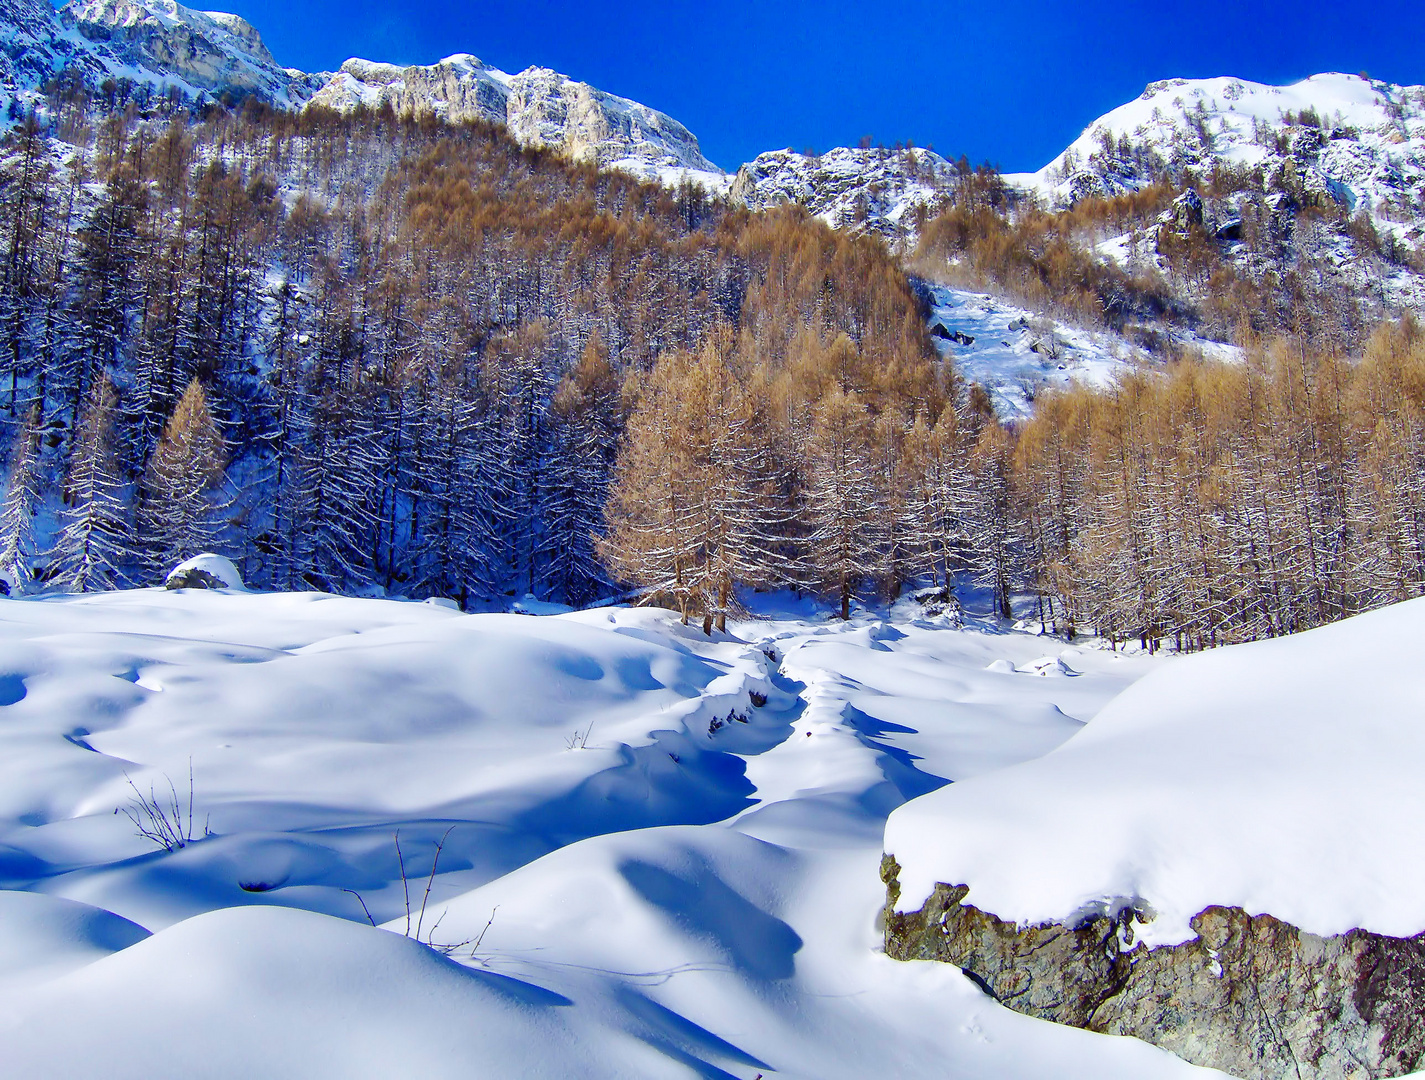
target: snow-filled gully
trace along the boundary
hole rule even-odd
[[[0,669],[18,688],[0,718],[0,944],[0,1035],[11,1075],[469,1075],[572,1077],[1181,1076],[1200,1071],[1141,1043],[1093,1036],[1005,1011],[948,965],[894,962],[881,952],[879,865],[885,816],[911,796],[1051,750],[1155,661],[1056,647],[1079,678],[1043,678],[1045,639],[956,629],[906,613],[844,625],[775,611],[711,640],[654,610],[606,610],[555,617],[463,616],[433,606],[304,596],[144,591],[69,601],[0,604]],[[173,777],[185,814],[192,759],[196,840],[170,853],[132,835],[125,772],[145,792]],[[405,940],[407,893],[420,933],[443,951]]]

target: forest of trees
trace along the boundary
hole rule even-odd
[[[468,604],[528,592],[581,604],[616,586],[595,548],[626,417],[663,356],[733,341],[739,362],[768,370],[816,363],[825,350],[873,378],[875,394],[938,400],[940,376],[913,291],[880,243],[838,235],[794,208],[758,216],[711,201],[691,183],[672,191],[519,147],[500,128],[410,121],[385,114],[287,116],[259,108],[141,118],[132,111],[90,113],[82,93],[55,99],[47,124],[24,122],[7,135],[0,171],[0,425],[6,429],[8,489],[0,562],[14,586],[88,588],[151,582],[196,546],[230,554],[253,585],[453,596]]]
[[[916,265],[949,260],[1046,309],[1107,321],[1229,319],[1249,358],[1238,366],[1184,358],[1130,377],[1113,389],[1043,393],[1031,422],[1008,426],[932,347],[915,285],[881,241],[834,231],[792,207],[752,215],[686,184],[672,191],[517,146],[500,128],[409,120],[382,113],[280,115],[254,106],[165,115],[96,110],[73,88],[6,136],[0,163],[0,418],[7,452],[0,518],[0,567],[11,590],[88,590],[157,582],[177,561],[204,549],[230,555],[253,586],[456,598],[465,606],[497,605],[525,592],[578,605],[632,588],[712,630],[751,588],[793,587],[825,595],[845,617],[856,598],[980,582],[1004,618],[1019,594],[1048,628],[1193,648],[1292,631],[1422,592],[1425,577],[1425,335],[1409,320],[1385,324],[1367,340],[1360,309],[1276,276],[1253,280],[1227,266],[1207,236],[1185,230],[1164,259],[1196,288],[1092,262],[1076,238],[1153,217],[1176,195],[1169,184],[1054,215],[1014,206],[994,170],[962,167],[924,233]]]

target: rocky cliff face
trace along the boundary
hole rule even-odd
[[[396,114],[435,115],[454,122],[472,119],[505,123],[509,76],[490,67],[471,55],[459,54],[432,65],[404,67],[351,58],[311,98],[308,106],[328,108],[345,114],[361,106],[373,108],[390,107]]]
[[[703,156],[696,138],[681,124],[662,113],[635,102],[614,96],[545,68],[531,68],[511,78],[506,120],[511,134],[524,144],[559,148],[572,157],[610,167],[617,167],[651,176],[661,172],[683,170],[721,175],[723,171]]]
[[[535,67],[511,76],[469,55],[456,55],[429,66],[398,67],[351,59],[311,98],[311,106],[347,111],[362,105],[421,115],[436,115],[453,122],[477,119],[505,124],[513,137],[524,145],[557,149],[574,159],[632,172],[648,179],[674,179],[684,170],[716,188],[722,185],[723,172],[703,156],[696,137],[673,118],[635,102],[602,91],[548,69]]]
[[[303,102],[324,79],[279,67],[252,26],[238,16],[193,11],[170,0],[77,0],[56,12],[46,0],[0,0],[0,99],[34,104],[44,83],[62,73],[71,73],[96,88],[107,80],[123,81],[161,91],[174,86],[191,98],[254,95],[281,108]]]
[[[915,235],[924,221],[935,212],[938,192],[955,168],[938,154],[922,149],[837,148],[822,154],[801,154],[788,150],[765,153],[739,169],[731,187],[731,195],[755,211],[784,203],[799,204],[834,227],[877,234],[892,243]]]
[[[917,912],[897,913],[899,866],[887,855],[881,871],[888,888],[885,935],[887,954],[901,960],[925,959],[953,963],[999,1002],[1021,1013],[1098,1032],[1134,1036],[1174,1052],[1187,1061],[1253,1080],[1369,1080],[1406,1075],[1425,1063],[1425,936],[1394,938],[1358,930],[1329,938],[1308,934],[1269,915],[1250,916],[1239,908],[1209,907],[1191,920],[1196,939],[1149,950],[1135,944],[1135,930],[1153,918],[1144,905],[1127,902],[1086,914],[1071,925],[1050,924],[1021,927],[964,903],[968,887],[941,884]]]
[[[279,107],[291,107],[305,101],[326,76],[311,76],[281,67],[269,52],[256,29],[235,14],[193,11],[171,0],[75,0],[60,11],[60,19],[122,64],[165,80],[178,79],[198,94],[254,96]]]

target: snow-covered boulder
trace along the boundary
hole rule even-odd
[[[182,562],[167,575],[164,586],[168,589],[191,588],[218,589],[246,589],[241,575],[232,561],[223,556],[210,553],[203,553]]]
[[[888,949],[895,957],[945,959],[971,971],[1002,1000],[1032,1015],[1143,1038],[1236,1075],[1326,1077],[1401,1075],[1425,1064],[1425,1035],[1414,1020],[1425,1005],[1425,744],[1425,686],[1417,657],[1425,626],[1425,600],[1415,600],[1288,638],[1231,647],[1174,661],[1123,692],[1080,732],[1045,757],[945,787],[894,810],[887,823]]]

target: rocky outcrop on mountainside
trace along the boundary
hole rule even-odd
[[[1272,86],[1231,78],[1163,80],[1149,85],[1140,97],[1096,119],[1075,142],[1039,172],[1013,178],[1021,186],[1035,191],[1052,205],[1069,205],[1085,197],[1137,190],[1162,176],[1208,175],[1217,166],[1261,171],[1264,182],[1355,212],[1362,209],[1410,228],[1420,223],[1425,192],[1425,87],[1401,86],[1357,75],[1321,74],[1288,86]]]
[[[0,100],[33,105],[46,84],[65,73],[98,90],[107,81],[145,87],[161,92],[173,87],[189,98],[245,97],[251,95],[282,108],[304,101],[324,79],[278,66],[252,25],[232,14],[195,12],[170,0],[77,0],[57,12],[44,0],[0,0]]]
[[[302,74],[280,68],[254,27],[236,15],[193,11],[171,0],[76,0],[61,11],[61,20],[126,65],[161,75],[172,75],[195,88],[216,93],[255,94],[275,104],[287,104],[304,96],[300,86],[294,91],[292,84],[306,79]]]
[[[467,55],[456,55],[433,65],[402,67],[350,59],[311,99],[310,105],[345,112],[362,105],[418,115],[437,115],[450,122],[476,119],[505,124],[513,137],[524,145],[557,149],[573,158],[655,179],[686,171],[720,182],[723,172],[703,156],[697,140],[681,123],[642,104],[612,95],[548,69],[535,67],[511,76]]]
[[[308,106],[327,108],[344,114],[362,106],[377,108],[389,107],[396,114],[437,115],[455,122],[472,119],[503,123],[506,119],[506,101],[509,93],[507,77],[471,55],[454,55],[432,65],[403,67],[354,58],[348,60],[311,98]]]
[[[767,152],[739,168],[731,188],[731,196],[755,211],[786,203],[799,204],[831,226],[876,234],[892,242],[914,235],[936,210],[939,191],[949,181],[955,167],[932,151],[917,148],[889,149],[883,148],[837,148],[822,154],[800,153],[789,150]]]
[[[940,884],[919,911],[897,913],[899,866],[887,855],[881,871],[888,888],[885,934],[887,954],[900,960],[933,960],[955,964],[999,1003],[1027,1015],[1107,1034],[1131,1035],[1171,1051],[1190,1062],[1253,1080],[1374,1080],[1405,1075],[1425,1064],[1425,1029],[1418,1021],[1425,1007],[1425,936],[1395,938],[1358,930],[1327,938],[1306,933],[1269,915],[1251,916],[1239,908],[1207,907],[1190,922],[1196,938],[1177,946],[1135,947],[1135,929],[1153,918],[1146,905],[1128,903],[1087,913],[1072,923],[1017,926],[966,903],[967,886]]]

